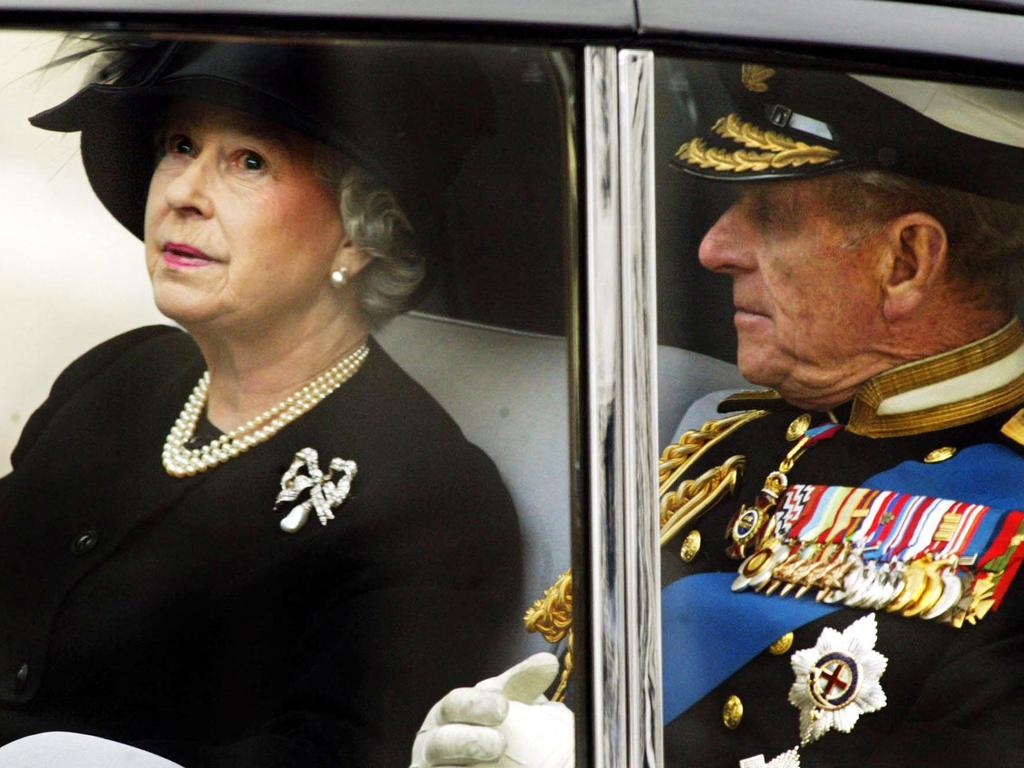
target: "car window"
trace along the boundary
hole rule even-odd
[[[1017,658],[997,650],[1017,631],[1010,626],[1022,588],[1005,564],[1015,557],[1020,482],[1001,471],[1020,462],[1020,412],[1019,248],[1010,244],[1022,201],[1007,179],[1021,161],[1020,93],[1003,83],[938,82],[930,72],[860,72],[766,60],[753,51],[744,59],[693,60],[667,53],[655,56],[657,283],[658,339],[675,354],[658,358],[662,410],[676,389],[686,404],[670,435],[662,425],[659,457],[664,754],[668,766],[700,755],[700,765],[869,765],[892,759],[893,742],[907,739],[909,754],[929,747],[948,760],[958,753],[947,728],[987,732],[998,760],[1017,753],[1019,739],[931,696],[938,690],[1003,702],[1000,683],[970,676],[956,659],[969,644],[995,676],[1016,675]],[[979,532],[956,511],[971,507],[992,527]]]
[[[94,732],[119,741],[176,743],[159,754],[188,765],[188,741],[243,754],[296,717],[315,735],[280,746],[283,761],[302,765],[321,748],[342,761],[375,764],[408,756],[419,721],[446,690],[493,675],[547,643],[522,627],[522,613],[570,564],[569,278],[578,258],[576,56],[570,49],[536,45],[238,40],[93,37],[128,56],[83,105],[68,103],[98,59],[51,66],[76,51],[56,32],[0,32],[0,38],[2,124],[0,342],[9,373],[0,386],[3,415],[0,433],[0,519],[14,531],[37,507],[56,522],[7,536],[12,557],[31,558],[30,541],[47,542],[57,583],[27,600],[9,573],[6,606],[18,615],[11,642],[1,647],[0,722],[27,700],[120,724]],[[310,367],[287,386],[251,379],[259,406],[243,419],[238,400],[215,412],[218,371],[275,370],[292,358]],[[339,305],[373,334],[366,353],[301,352],[334,329]],[[206,703],[185,717],[143,693],[162,688],[160,669]],[[133,658],[111,684],[62,678],[75,657],[86,667],[109,668],[122,652]],[[132,580],[117,620],[111,578]],[[243,463],[254,468],[241,484],[218,480]],[[386,275],[364,271],[391,257],[402,264]],[[179,398],[167,394],[168,381],[189,379]],[[333,422],[333,401],[358,391]],[[207,358],[216,360],[208,385],[200,380]],[[217,78],[246,82],[227,94]],[[426,253],[424,270],[409,253]]]

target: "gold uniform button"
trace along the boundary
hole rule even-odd
[[[739,727],[743,717],[743,704],[739,697],[735,695],[730,695],[726,701],[722,713],[722,721],[724,726],[730,730],[734,730]]]
[[[803,436],[811,425],[811,416],[805,413],[793,420],[789,425],[786,432],[786,439],[791,442],[797,440]]]
[[[794,636],[792,632],[788,632],[779,638],[768,647],[768,650],[770,654],[777,656],[783,655],[789,651],[793,644]]]
[[[924,459],[924,463],[938,463],[949,459],[953,457],[957,450],[955,447],[949,446],[945,446],[933,450],[926,455]]]
[[[701,545],[701,535],[699,531],[695,530],[689,533],[685,538],[681,546],[680,555],[683,561],[688,563],[694,560],[699,552]]]

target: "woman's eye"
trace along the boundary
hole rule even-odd
[[[194,144],[187,136],[179,135],[171,137],[168,143],[170,151],[176,154],[192,155],[195,149]]]
[[[252,152],[246,152],[242,157],[242,164],[245,169],[251,171],[259,171],[264,169],[265,165],[265,161],[259,154]]]

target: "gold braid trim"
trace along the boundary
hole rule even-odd
[[[708,147],[702,139],[696,137],[680,146],[675,156],[680,161],[706,169],[711,168],[717,171],[734,172],[765,171],[772,167],[773,154],[756,152],[745,150],[728,151],[716,148]]]
[[[557,688],[551,698],[552,701],[563,701],[573,666],[572,597],[572,574],[571,569],[562,573],[553,585],[547,588],[541,598],[536,600],[524,616],[524,624],[527,632],[539,632],[547,643],[555,644],[568,636],[562,671]]]
[[[733,455],[723,464],[710,469],[694,480],[684,480],[675,491],[669,491],[660,498],[660,544],[663,546],[678,532],[689,525],[704,512],[713,506],[726,495],[734,491],[744,468],[746,459],[741,455]]]
[[[564,662],[563,670],[560,677],[558,685],[550,700],[558,703],[564,701],[565,694],[574,663],[573,654],[574,634],[570,627],[568,634],[568,638]]]
[[[676,443],[663,450],[659,467],[659,509],[660,543],[663,547],[680,531],[689,526],[726,496],[733,493],[745,468],[746,460],[744,455],[732,455],[723,464],[711,468],[695,479],[683,480],[674,491],[673,486],[692,465],[712,447],[745,425],[767,415],[769,411],[758,408],[707,422],[699,430],[685,432]]]
[[[553,644],[560,642],[571,629],[572,617],[572,573],[570,569],[562,573],[554,583],[544,591],[544,595],[533,603],[524,616],[523,620],[527,632],[540,633],[546,642]]]
[[[688,468],[700,458],[707,450],[738,429],[750,422],[767,415],[768,410],[751,410],[722,418],[707,421],[699,429],[685,432],[677,442],[665,448],[659,460],[659,496],[663,497]]]
[[[839,155],[838,151],[827,147],[809,144],[770,130],[763,130],[733,113],[716,121],[712,129],[721,136],[742,145],[747,148],[730,151],[709,146],[699,137],[681,145],[676,154],[676,158],[689,164],[718,171],[737,172],[761,171],[828,162]]]

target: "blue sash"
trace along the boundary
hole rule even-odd
[[[662,625],[664,722],[668,724],[726,680],[781,636],[844,606],[818,603],[811,598],[798,600],[791,597],[766,596],[752,592],[733,593],[729,587],[736,577],[736,572],[712,572],[683,577],[662,590]]]

